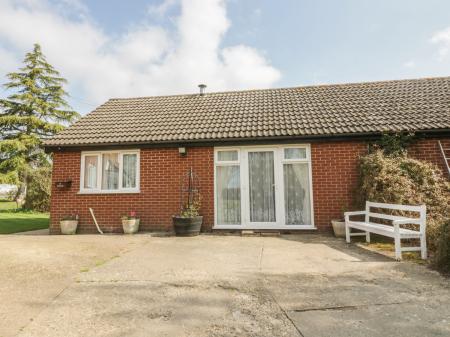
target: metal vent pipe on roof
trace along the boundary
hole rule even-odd
[[[200,89],[200,95],[204,95],[206,87],[208,86],[204,84],[199,84],[198,86]]]

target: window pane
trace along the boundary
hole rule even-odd
[[[284,148],[285,159],[306,159],[306,149],[304,148],[286,148],[285,150]]]
[[[284,174],[284,189],[285,207],[286,225],[311,225],[310,203],[309,172],[308,164],[299,163],[297,164],[283,164]]]
[[[103,161],[102,166],[102,189],[107,190],[113,190],[118,189],[119,185],[118,186],[119,176],[119,162],[117,153],[113,153],[109,154],[103,154],[102,161]]]
[[[248,159],[249,180],[250,212],[250,222],[276,222],[275,184],[274,163],[274,151],[268,151],[266,152],[248,152]]]
[[[136,186],[137,161],[137,155],[135,154],[124,154],[123,157],[123,188],[135,188]]]
[[[97,177],[98,161],[98,157],[96,156],[85,156],[84,169],[84,188],[89,189],[96,189],[97,187]]]
[[[240,170],[239,166],[217,166],[217,200],[218,224],[241,224],[241,206],[240,179]]]
[[[218,154],[218,161],[237,161],[238,159],[238,151],[219,151]]]

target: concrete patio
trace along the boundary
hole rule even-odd
[[[204,236],[190,238],[160,238],[143,234],[132,236],[117,236],[83,235],[71,236],[15,235],[1,236],[2,258],[0,262],[0,336],[190,336],[438,336],[450,336],[450,281],[420,265],[408,262],[398,262],[327,236],[304,235],[273,237]]]

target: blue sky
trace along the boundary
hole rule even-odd
[[[120,97],[197,92],[196,83],[205,82],[212,91],[382,80],[450,75],[450,2],[442,0],[398,0],[394,1],[344,0],[337,1],[289,0],[170,0],[148,1],[99,0],[93,1],[71,0],[0,0],[0,80],[4,81],[4,74],[17,68],[25,52],[31,49],[33,42],[40,42],[48,58],[69,81],[70,103],[83,114],[110,97]],[[0,90],[0,95],[5,96],[6,92]]]

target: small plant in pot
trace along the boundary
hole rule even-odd
[[[332,219],[331,222],[334,234],[337,237],[341,237],[341,238],[345,237],[345,220],[343,216],[343,214],[347,211],[347,207],[342,207],[341,211],[342,213],[342,218],[338,219]]]
[[[177,236],[195,236],[200,233],[203,217],[199,213],[201,205],[199,190],[197,189],[198,183],[191,167],[181,186],[181,207],[180,214],[176,216],[173,216],[173,222],[174,230]]]
[[[68,234],[66,235],[76,234],[76,232],[78,224],[78,216],[77,214],[75,215],[67,215],[63,216],[61,221],[60,222],[60,226],[61,234]]]
[[[139,228],[140,220],[137,216],[135,211],[131,211],[129,214],[125,215],[122,216],[122,222],[123,230],[125,234],[133,234],[137,232],[138,232]]]

